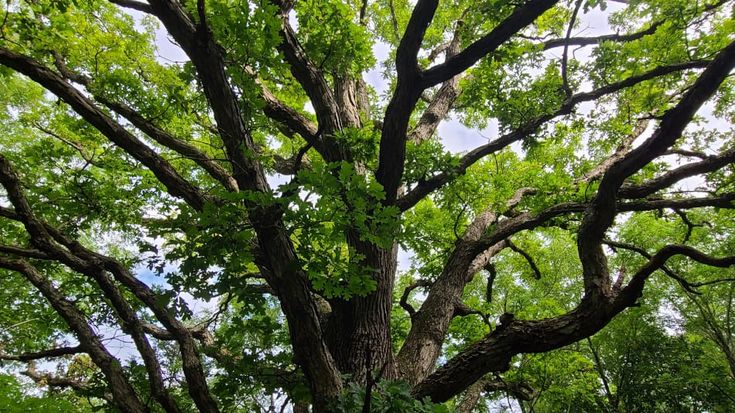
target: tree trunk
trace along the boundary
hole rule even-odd
[[[374,270],[373,279],[377,282],[376,290],[364,297],[353,297],[348,301],[337,299],[331,301],[332,312],[326,327],[327,342],[338,367],[342,373],[351,375],[355,381],[364,385],[369,371],[373,378],[397,378],[397,371],[393,355],[390,325],[390,319],[393,287],[397,263],[397,243],[388,250],[363,241],[361,242],[354,233],[347,235],[352,247],[364,258],[360,264]]]

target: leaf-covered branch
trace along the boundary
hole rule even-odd
[[[588,102],[624,89],[654,78],[685,70],[705,67],[708,62],[704,61],[696,61],[658,67],[642,74],[631,76],[625,79],[599,88],[589,92],[581,92],[571,96],[555,112],[538,117],[529,121],[520,127],[514,130],[470,151],[461,157],[457,166],[446,172],[441,172],[417,184],[418,185],[396,201],[401,210],[408,210],[430,193],[452,181],[458,176],[464,174],[467,169],[485,156],[499,151],[515,142],[520,141],[534,133],[540,126],[557,117],[570,114],[579,103]]]
[[[195,209],[201,209],[208,198],[197,188],[187,181],[165,160],[97,107],[86,97],[57,74],[31,58],[14,52],[5,48],[0,48],[0,64],[13,69],[29,77],[40,84],[66,102],[82,117],[101,132],[104,136],[127,152],[151,170],[172,195],[183,199]]]

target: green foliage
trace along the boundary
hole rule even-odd
[[[370,406],[369,412],[376,413],[449,413],[448,408],[440,404],[434,404],[429,401],[418,401],[410,395],[410,387],[406,382],[381,380],[371,389]],[[366,389],[351,382],[332,407],[333,411],[348,412],[362,412],[366,402]]]
[[[312,191],[314,200],[309,196],[303,198],[294,198],[290,209],[286,211],[284,216],[294,237],[295,247],[304,264],[304,268],[315,288],[326,296],[348,298],[354,295],[365,295],[374,290],[375,283],[371,275],[374,269],[365,267],[362,257],[347,246],[343,238],[348,231],[353,231],[360,242],[368,242],[385,247],[390,245],[397,230],[397,208],[393,206],[384,206],[378,201],[384,197],[382,187],[372,178],[359,174],[350,163],[315,164],[313,169],[299,171],[298,180],[304,191]]]
[[[24,393],[24,387],[14,375],[0,374],[0,407],[0,411],[7,413],[28,413],[33,412],[56,413],[83,413],[96,411],[81,399],[80,399],[66,392],[57,393],[52,391],[44,394],[40,396],[36,395],[29,395]]]
[[[280,304],[264,281],[258,241],[247,211],[280,217],[314,296],[337,302],[368,296],[377,289],[376,272],[354,245],[389,250],[397,243],[410,257],[410,267],[397,269],[390,328],[397,351],[411,328],[411,316],[397,304],[405,288],[417,280],[436,281],[458,241],[473,219],[489,209],[498,217],[489,232],[521,214],[533,215],[554,204],[588,202],[600,182],[580,179],[624,146],[640,118],[655,121],[678,101],[698,72],[685,71],[657,77],[579,107],[464,169],[461,153],[450,152],[448,142],[461,139],[441,129],[420,142],[408,141],[401,195],[445,173],[453,179],[406,212],[385,204],[385,192],[371,171],[377,170],[384,108],[397,81],[393,63],[416,1],[369,1],[349,0],[301,0],[285,18],[271,1],[209,0],[202,2],[209,30],[226,60],[226,74],[256,146],[245,155],[263,164],[273,191],[228,193],[192,160],[156,142],[104,106],[105,99],[125,105],[232,172],[216,122],[192,62],[166,61],[158,19],[129,13],[104,0],[12,0],[1,5],[0,45],[29,56],[59,74],[59,64],[91,81],[72,85],[169,163],[184,178],[213,199],[198,212],[170,194],[154,174],[36,83],[0,66],[0,130],[2,154],[16,167],[35,214],[82,244],[118,259],[155,289],[158,300],[191,327],[206,321],[212,330],[212,341],[202,345],[207,378],[223,412],[256,412],[270,395],[296,402],[311,402],[308,385],[293,356],[288,326]],[[623,314],[591,339],[548,353],[517,356],[501,378],[536,390],[522,406],[533,412],[722,412],[735,411],[734,284],[720,283],[700,287],[701,296],[687,291],[660,270],[652,275],[637,308]],[[500,314],[511,313],[521,320],[544,319],[573,311],[583,290],[575,233],[582,214],[570,213],[511,236],[514,244],[532,258],[538,274],[523,254],[506,248],[466,284],[461,302],[478,313],[452,319],[439,362],[444,362],[497,328]],[[611,33],[632,33],[655,26],[656,30],[635,40],[569,49],[566,84],[577,93],[601,88],[667,65],[708,58],[731,42],[735,26],[729,4],[704,12],[713,1],[657,0],[620,2],[585,0],[579,13],[606,13]],[[460,76],[460,94],[448,116],[495,138],[556,112],[567,100],[559,47],[544,51],[543,41],[564,38],[576,1],[563,1]],[[310,123],[317,118],[280,49],[283,18],[291,22],[302,48],[333,89],[336,78],[370,79],[381,70],[384,84],[366,86],[371,108],[360,114],[362,127],[346,127],[326,137],[350,152],[351,162],[327,162],[303,137],[264,115],[263,87]],[[735,216],[729,208],[686,211],[663,210],[620,214],[607,236],[644,248],[650,255],[667,244],[684,243],[719,257],[735,252]],[[34,352],[75,342],[69,328],[32,286],[17,273],[0,270],[0,354]],[[0,376],[0,412],[98,411],[105,389],[102,377],[87,357],[52,362],[52,369],[90,382],[89,400],[67,390],[40,390],[19,375],[22,363],[6,362]],[[456,34],[463,49],[496,28],[520,2],[506,0],[440,2],[417,56],[420,70],[442,63],[443,53],[435,53]],[[34,264],[70,299],[108,343],[119,330],[118,318],[95,283],[60,265],[34,259]],[[735,118],[735,84],[731,78],[724,82],[704,116],[689,126],[675,148],[709,153],[733,147],[731,125]],[[448,412],[456,403],[434,404],[413,399],[407,383],[381,380],[371,391],[371,412]],[[180,372],[182,363],[176,343],[152,339],[174,397],[185,411],[195,411]],[[715,269],[674,257],[666,265],[693,284],[735,277],[732,269]],[[735,170],[731,164],[689,185],[700,195],[734,192]],[[605,249],[613,276],[631,274],[647,261],[638,251]],[[1,244],[34,248],[22,224],[2,218],[0,225]],[[661,158],[625,181],[639,184],[694,158]],[[334,408],[348,413],[362,411],[366,391],[350,381]],[[121,356],[123,368],[142,396],[149,397],[148,377],[139,359]],[[302,168],[285,182],[275,172],[276,155],[289,158],[302,154]],[[156,320],[127,290],[125,296],[144,321]],[[508,398],[507,394],[485,392],[480,410]],[[418,310],[428,290],[418,287],[407,301]],[[198,1],[181,1],[194,21],[199,23]],[[512,208],[507,205],[519,188],[535,189]],[[409,132],[429,104],[421,100],[409,121]],[[588,23],[574,25],[571,36],[588,36]],[[724,122],[725,128],[708,125],[710,119]],[[670,192],[671,200],[692,194]],[[388,89],[379,97],[372,87]],[[425,95],[438,94],[438,84]]]

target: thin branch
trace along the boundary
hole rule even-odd
[[[644,249],[631,244],[613,240],[605,239],[603,243],[613,248],[618,248],[632,251],[650,260],[653,256]],[[699,291],[695,290],[694,286],[684,278],[676,273],[665,265],[661,265],[661,270],[668,276],[673,279],[686,291],[693,294],[701,294]]]
[[[124,104],[113,102],[102,96],[95,95],[95,99],[119,114],[129,121],[140,130],[160,144],[180,154],[194,162],[205,170],[226,188],[231,191],[237,191],[238,187],[237,183],[228,171],[211,159],[203,152],[194,146],[175,137],[153,123],[138,113],[130,107]]]
[[[564,44],[561,63],[561,67],[562,87],[567,98],[571,97],[573,92],[569,84],[568,73],[568,51],[569,45],[568,40],[570,39],[572,31],[576,22],[578,13],[584,0],[577,0],[576,4],[571,16],[566,35],[566,40]]]
[[[727,165],[735,162],[735,149],[730,149],[720,154],[712,156],[708,156],[701,161],[687,164],[667,172],[659,176],[637,185],[624,185],[618,191],[618,195],[623,198],[633,199],[646,197],[672,185],[686,178],[701,174],[715,171]]]
[[[45,252],[38,249],[28,248],[24,248],[13,246],[4,245],[0,245],[0,253],[15,255],[21,257],[29,258],[46,259],[50,259],[50,256]]]
[[[646,279],[655,271],[663,268],[668,260],[674,256],[678,255],[682,255],[702,264],[714,267],[727,268],[735,265],[735,256],[721,257],[714,257],[704,253],[692,247],[684,245],[667,245],[654,254],[645,265],[638,270],[629,283],[618,295],[613,304],[617,308],[628,306],[632,303],[640,296]]]
[[[513,251],[517,253],[523,257],[527,262],[534,274],[535,279],[540,280],[542,276],[540,271],[533,258],[524,250],[515,245],[510,239],[506,239],[507,246]]]
[[[45,350],[37,352],[25,353],[15,355],[0,353],[0,360],[19,361],[27,362],[29,361],[48,358],[54,358],[77,354],[85,352],[82,346],[75,346],[71,347],[62,347]]]
[[[402,308],[408,312],[409,316],[413,317],[416,312],[414,308],[408,303],[408,299],[411,292],[415,289],[421,287],[426,287],[431,286],[432,282],[428,280],[419,280],[407,286],[404,290],[401,296],[399,303]]]
[[[636,32],[628,34],[612,34],[593,37],[571,37],[547,40],[548,41],[543,42],[543,50],[547,50],[558,47],[569,46],[578,46],[597,45],[607,41],[616,42],[628,42],[640,39],[648,35],[654,34],[658,28],[664,23],[660,21],[652,24],[646,29]]]

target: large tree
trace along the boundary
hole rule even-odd
[[[3,5],[0,45],[2,105],[0,260],[4,318],[2,358],[30,363],[24,373],[40,383],[68,387],[125,412],[214,412],[246,406],[245,394],[281,394],[302,410],[325,411],[355,408],[343,394],[362,387],[366,412],[372,393],[390,393],[393,379],[405,381],[414,399],[444,403],[465,392],[464,409],[478,403],[471,386],[524,392],[490,373],[506,372],[519,354],[548,352],[590,337],[627,308],[637,305],[652,274],[675,279],[686,291],[727,278],[727,270],[701,271],[696,284],[670,264],[726,268],[735,264],[724,245],[731,245],[735,183],[732,133],[735,51],[732,1],[664,0],[609,2],[602,0],[440,1],[323,1],[11,0]],[[705,213],[718,218],[706,229],[709,242],[633,243],[624,229],[671,219],[674,212],[679,226],[692,230],[691,214]],[[448,116],[491,134],[485,143],[455,153],[458,129],[439,127]],[[185,61],[168,61],[156,55],[166,36],[182,50]],[[39,373],[34,361],[54,359],[68,374]],[[397,271],[400,248],[412,255],[410,267]],[[192,312],[193,297],[213,308]],[[538,306],[553,289],[557,305]],[[591,23],[608,32],[585,36]],[[375,53],[388,55],[377,67]]]

